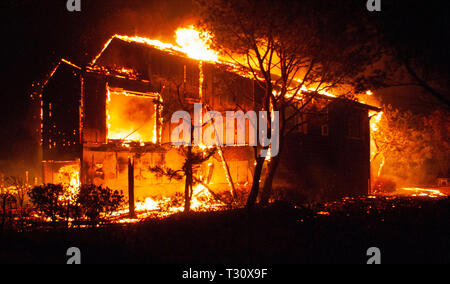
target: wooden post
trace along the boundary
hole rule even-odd
[[[128,158],[128,186],[129,206],[129,217],[132,218],[136,218],[135,212],[134,193],[134,162],[132,158]]]

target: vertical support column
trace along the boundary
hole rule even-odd
[[[134,193],[134,162],[133,158],[129,157],[128,162],[128,186],[129,206],[129,217],[132,218],[136,218],[135,212]]]
[[[202,103],[203,103],[203,89],[204,77],[203,66],[203,62],[201,61],[199,61],[199,102]]]

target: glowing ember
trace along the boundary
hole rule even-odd
[[[128,209],[120,210],[112,214],[113,219],[119,219],[115,222],[122,223],[134,223],[147,218],[165,218],[177,213],[184,212],[184,207],[178,204],[173,198],[163,197],[156,199],[148,197],[144,202],[136,202],[135,207],[136,219],[124,218],[122,216],[127,216],[129,212]],[[198,184],[193,189],[193,193],[191,201],[191,210],[196,212],[217,211],[226,208],[226,204],[215,199],[214,197],[204,185]]]
[[[402,191],[414,197],[428,197],[433,198],[440,197],[444,197],[448,196],[440,191],[441,190],[436,189],[416,188],[403,188],[399,191],[401,195]]]
[[[222,207],[226,204],[221,203],[223,202],[216,201],[212,195],[206,187],[200,184],[197,184],[193,189],[193,196],[191,202],[191,209],[195,211],[210,211],[216,209],[214,208]]]
[[[151,198],[146,198],[144,202],[142,203],[136,203],[135,211],[149,211],[158,210],[159,208],[159,203],[154,200]]]

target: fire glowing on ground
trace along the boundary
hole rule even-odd
[[[450,188],[431,188],[409,187],[403,187],[405,188],[400,188],[390,193],[376,193],[372,196],[369,196],[369,198],[377,198],[378,196],[387,197],[409,197],[416,198],[414,197],[421,198],[441,198],[449,196]]]
[[[177,200],[176,198],[162,197],[157,199],[148,197],[142,202],[135,202],[135,208],[136,218],[132,219],[126,217],[129,213],[129,208],[124,208],[113,213],[108,217],[111,221],[119,223],[132,223],[149,218],[164,218],[174,214],[179,213],[184,211],[184,205],[183,200]],[[226,204],[224,202],[217,200],[205,186],[199,184],[194,187],[191,202],[191,211],[199,212],[214,211],[222,210],[226,208]],[[71,166],[62,167],[58,173],[65,190],[65,192],[61,197],[62,201],[73,203],[80,188],[79,169],[75,166]]]
[[[164,218],[174,214],[182,212],[184,210],[184,206],[176,203],[172,198],[167,197],[163,197],[159,199],[156,199],[148,197],[142,202],[136,202],[135,206],[136,218],[132,219],[128,218],[120,218],[119,223],[130,223],[137,222],[140,220],[148,218]],[[193,192],[190,209],[197,212],[216,211],[226,209],[226,204],[214,198],[214,197],[205,186],[198,184],[193,188]],[[115,212],[114,216],[118,217],[123,216],[128,214],[128,209],[123,209],[125,210]]]
[[[449,195],[443,193],[442,191],[438,189],[422,188],[412,187],[414,188],[403,188],[395,192],[399,195],[403,195],[415,197],[431,197],[429,198],[445,197]]]

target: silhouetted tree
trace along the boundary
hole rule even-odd
[[[103,219],[104,220],[110,214],[118,209],[123,205],[124,201],[124,197],[122,192],[105,187],[93,185],[81,185],[77,198],[77,202],[80,206],[83,215],[85,215],[93,223],[91,224],[96,224]]]
[[[203,149],[197,146],[194,146],[194,131],[196,127],[192,120],[183,122],[190,124],[190,133],[183,133],[183,135],[190,135],[190,143],[186,143],[189,145],[180,145],[178,150],[185,159],[185,160],[181,169],[173,169],[162,166],[151,167],[149,170],[160,176],[165,176],[173,180],[178,180],[185,179],[184,202],[184,212],[188,212],[190,211],[193,188],[200,180],[194,175],[199,166],[211,158],[216,152],[217,148],[211,148]],[[193,104],[189,104],[184,98],[186,94],[184,88],[183,79],[176,76],[160,82],[163,86],[161,93],[163,97],[163,109],[162,116],[164,121],[171,121],[171,117],[174,112],[181,109],[192,114],[193,112]]]
[[[372,141],[373,145],[372,150],[371,161],[373,166],[378,165],[374,172],[374,176],[379,177],[386,173],[402,181],[412,181],[418,177],[423,165],[426,160],[431,158],[432,154],[430,142],[431,137],[422,120],[422,116],[416,115],[409,111],[401,111],[390,106],[383,107],[383,113],[378,123],[372,126],[374,128],[372,132]]]
[[[266,204],[271,194],[273,180],[280,161],[285,136],[289,131],[286,124],[302,113],[314,96],[306,95],[303,91],[305,87],[315,93],[334,90],[344,85],[353,86],[357,84],[356,77],[364,71],[365,67],[374,61],[379,53],[372,45],[372,31],[364,24],[365,19],[357,15],[361,10],[361,3],[357,1],[327,1],[323,0],[283,1],[264,0],[260,1],[246,0],[198,0],[202,26],[213,34],[213,44],[226,58],[234,63],[237,67],[247,71],[265,92],[261,102],[255,102],[254,110],[280,111],[280,150],[278,155],[270,160],[261,198],[261,203]],[[259,191],[259,184],[265,160],[259,153],[264,149],[255,146],[255,155],[256,163],[251,191],[246,206],[250,208],[255,204]],[[293,114],[288,113],[287,108],[296,108]],[[269,125],[272,118],[270,114],[267,119]],[[351,92],[347,90],[339,94],[347,94]]]
[[[45,216],[49,217],[54,222],[59,218],[57,217],[65,216],[66,210],[64,204],[63,198],[64,190],[63,186],[59,184],[57,185],[51,184],[44,185],[35,187],[28,193],[32,203],[37,207],[37,210],[41,212]]]

